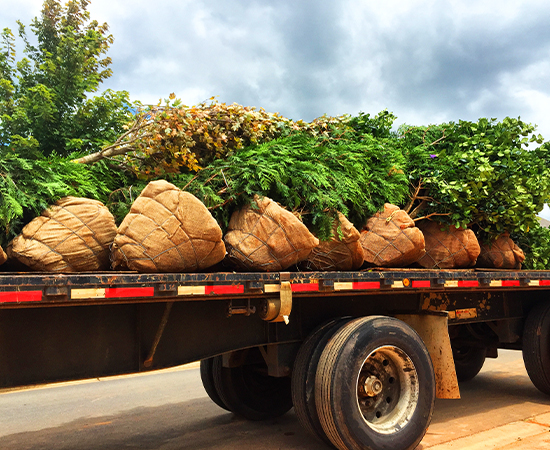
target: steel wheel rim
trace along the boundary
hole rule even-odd
[[[377,348],[370,353],[364,361],[357,378],[356,398],[359,411],[366,424],[377,433],[384,434],[391,434],[405,427],[412,417],[419,399],[419,380],[417,371],[411,358],[400,348],[392,345],[385,345]]]

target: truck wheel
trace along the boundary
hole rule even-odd
[[[226,405],[228,410],[246,419],[255,421],[271,419],[281,416],[292,408],[291,385],[290,377],[275,377],[267,375],[267,368],[265,364],[247,364],[232,368],[222,367],[221,360],[213,366],[213,376],[215,388],[222,402]]]
[[[200,361],[200,374],[202,383],[205,390],[210,399],[217,405],[225,410],[229,410],[223,402],[220,397],[217,391],[214,383],[213,366],[217,363],[221,365],[221,356],[218,356],[206,359]]]
[[[334,445],[341,450],[355,450],[364,448],[402,450],[415,448],[424,435],[431,420],[435,398],[435,379],[431,359],[423,342],[416,332],[403,322],[390,317],[372,316],[353,320],[338,330],[322,352],[316,375],[316,402],[318,414],[324,431]]]
[[[338,329],[351,319],[338,319],[332,320],[320,326],[309,335],[302,344],[295,359],[292,375],[292,398],[295,411],[297,417],[302,426],[310,433],[330,445],[331,443],[323,429],[317,413],[315,398],[315,377],[320,356],[326,344]]]
[[[454,346],[453,344],[452,349],[457,379],[460,382],[468,381],[472,379],[479,373],[483,366],[486,358],[487,348],[485,347],[478,347],[466,345],[460,345]]]
[[[529,376],[534,385],[543,393],[550,395],[550,302],[544,302],[536,305],[530,312],[524,325],[523,338],[523,357],[526,369]]]

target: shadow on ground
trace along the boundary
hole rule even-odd
[[[299,424],[293,411],[280,418],[263,422],[249,422],[238,418],[215,405],[206,397],[157,407],[140,407],[116,415],[81,419],[59,426],[36,431],[8,435],[1,438],[0,448],[14,450],[108,450],[131,449],[156,450],[230,450],[327,450],[327,446],[305,432]],[[432,424],[423,443],[425,448],[431,445],[487,428],[492,420],[507,423],[525,418],[526,411],[550,411],[550,398],[543,395],[534,387],[520,365],[509,366],[501,363],[492,366],[490,371],[480,373],[475,379],[461,385],[462,400],[437,400]]]

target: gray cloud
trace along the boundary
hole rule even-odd
[[[550,14],[550,5],[542,1],[440,1],[420,0],[375,2],[356,0],[326,1],[196,0],[119,1],[93,0],[89,8],[94,19],[108,22],[116,41],[110,51],[114,74],[103,87],[128,90],[134,99],[153,103],[173,91],[189,105],[214,96],[225,102],[235,102],[277,111],[291,118],[310,120],[325,113],[332,115],[362,111],[375,113],[386,107],[397,115],[399,122],[422,124],[450,120],[513,116],[539,124],[542,133],[550,136],[550,29],[547,25]],[[8,22],[0,25],[13,27],[16,18],[27,24],[40,9],[41,0],[20,0],[15,8],[9,0],[0,0],[0,5]]]

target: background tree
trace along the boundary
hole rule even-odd
[[[10,150],[23,157],[48,156],[54,152],[64,156],[76,151],[84,153],[96,151],[108,142],[114,141],[123,130],[123,125],[132,119],[133,109],[128,92],[107,90],[98,96],[90,97],[104,80],[111,76],[111,58],[105,56],[114,38],[108,31],[108,24],[90,20],[90,14],[86,9],[90,2],[86,0],[73,0],[64,5],[54,0],[46,0],[43,4],[41,15],[33,20],[30,27],[36,38],[31,41],[23,24],[18,20],[19,36],[24,44],[23,51],[26,56],[17,61],[15,49],[15,36],[9,28],[3,29],[0,56],[0,151]]]

